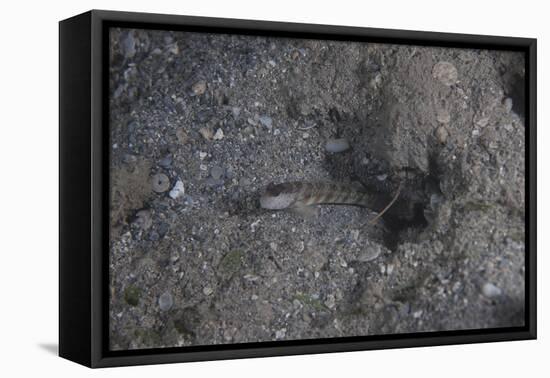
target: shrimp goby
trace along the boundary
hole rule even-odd
[[[378,198],[367,192],[355,189],[348,185],[328,183],[316,183],[300,182],[296,181],[277,184],[270,183],[265,189],[260,199],[260,204],[262,208],[270,210],[278,210],[302,208],[315,205],[327,204],[340,205],[347,205],[374,208],[378,202]]]

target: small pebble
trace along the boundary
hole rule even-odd
[[[169,52],[175,55],[178,55],[180,51],[177,42],[168,47],[168,52]]]
[[[441,110],[439,111],[438,112],[436,118],[439,123],[446,124],[450,123],[451,118],[450,113],[446,110]]]
[[[173,305],[173,300],[172,296],[169,292],[165,292],[160,296],[158,300],[159,308],[163,311],[167,311],[171,309]]]
[[[275,129],[273,133],[274,136],[280,135],[280,130],[279,129]]]
[[[503,103],[504,109],[505,107],[506,112],[510,112],[512,110],[513,106],[513,99],[508,97],[504,99]]]
[[[375,260],[381,253],[382,251],[381,247],[378,245],[374,245],[369,248],[365,248],[361,250],[361,254],[359,255],[357,260],[361,262],[367,262]]]
[[[170,227],[167,222],[163,222],[159,224],[158,229],[158,233],[160,237],[163,237],[168,231]]]
[[[185,144],[188,140],[189,139],[187,134],[185,130],[183,128],[179,128],[176,132],[176,137],[179,143],[181,144]]]
[[[131,58],[135,55],[136,51],[135,46],[136,48],[136,41],[134,37],[132,32],[129,32],[123,40],[122,39],[121,48],[123,53],[126,58]]]
[[[211,295],[213,292],[214,291],[212,287],[206,286],[203,290],[203,294],[207,296]]]
[[[514,128],[512,124],[506,124],[503,126],[506,131],[511,132],[515,129]]]
[[[210,172],[210,173],[213,179],[218,180],[224,175],[224,169],[218,166],[213,166]]]
[[[205,157],[206,159],[207,154],[206,152],[200,151],[199,152],[199,156],[200,160],[204,160]]]
[[[285,337],[286,333],[286,328],[282,328],[284,329],[278,330],[276,331],[275,335],[276,339],[281,339]]]
[[[214,136],[212,130],[211,130],[208,128],[202,127],[204,128],[199,129],[199,132],[203,138],[209,141],[212,140],[213,136]]]
[[[214,141],[215,140],[219,140],[223,139],[224,135],[223,130],[220,128],[219,127],[213,136]]]
[[[192,85],[192,90],[194,94],[194,95],[199,96],[205,93],[207,86],[205,81],[200,81]]]
[[[335,296],[331,294],[332,295],[328,295],[326,301],[323,303],[330,309],[334,308],[336,303],[335,298]]]
[[[436,129],[435,135],[437,139],[440,144],[445,144],[448,138],[449,134],[447,130],[444,126],[441,126]]]
[[[158,232],[154,231],[151,231],[148,237],[150,241],[155,241],[159,240],[160,236]]]
[[[185,193],[184,185],[182,181],[180,180],[178,180],[175,184],[171,191],[169,192],[169,196],[173,199],[177,199],[183,196]]]
[[[378,73],[374,76],[375,77],[371,79],[369,84],[372,89],[376,89],[379,88],[382,83],[382,75],[379,73]]]
[[[482,291],[483,295],[489,298],[494,298],[499,296],[502,294],[502,290],[493,284],[489,282],[486,282],[482,287]]]
[[[272,126],[272,118],[268,116],[262,116],[259,118],[259,122],[264,126],[271,130]]]
[[[325,147],[328,152],[334,153],[338,153],[343,152],[349,149],[350,147],[348,140],[344,138],[341,138],[337,139],[329,139],[326,143]]]
[[[205,180],[205,184],[211,187],[215,188],[220,187],[224,185],[224,181],[220,179],[215,179],[211,177],[209,177]]]
[[[161,193],[166,192],[170,187],[170,182],[169,178],[165,174],[161,173],[154,175],[152,179],[152,188],[154,192]]]
[[[488,124],[489,120],[489,117],[481,117],[475,121],[475,125],[476,125],[483,128],[484,127]]]
[[[303,139],[305,139],[309,138],[310,134],[306,132],[305,131],[302,135]]]
[[[433,77],[443,83],[444,85],[449,86],[456,84],[458,77],[458,72],[456,68],[452,63],[443,61],[437,63],[433,68],[432,73]]]
[[[136,215],[136,220],[135,222],[141,229],[145,230],[149,229],[152,225],[152,221],[151,212],[152,211],[144,209],[139,211],[138,211]]]
[[[166,156],[166,157],[162,159],[159,163],[160,166],[164,168],[170,168],[173,160],[171,156]]]

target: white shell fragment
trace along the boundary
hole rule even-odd
[[[184,185],[182,181],[180,180],[178,180],[175,184],[171,191],[169,192],[169,196],[173,199],[177,199],[183,196],[185,193]]]
[[[483,295],[489,298],[494,298],[499,296],[502,294],[502,290],[493,284],[489,282],[488,282],[483,285],[482,290]]]
[[[219,127],[213,136],[214,141],[215,140],[219,140],[223,139],[224,135],[223,130],[220,128]]]
[[[328,152],[334,153],[338,153],[343,152],[349,149],[350,147],[348,140],[344,138],[341,138],[337,139],[329,139],[326,143],[325,147]]]

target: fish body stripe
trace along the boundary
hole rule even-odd
[[[260,200],[261,206],[268,209],[282,209],[325,204],[346,205],[350,205],[370,207],[374,206],[374,198],[369,193],[353,189],[352,187],[340,184],[318,183],[296,182],[289,182],[280,184],[268,186],[265,191]]]

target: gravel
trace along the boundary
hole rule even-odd
[[[111,155],[110,305],[109,346],[115,350],[324,338],[520,326],[524,325],[525,188],[525,133],[521,85],[524,78],[523,54],[512,52],[260,37],[112,28],[111,33],[110,101]],[[268,183],[298,180],[340,183],[367,191],[376,199],[373,207],[317,206],[315,215],[264,211],[257,206],[260,193]],[[383,217],[375,218],[398,193],[396,200]]]

